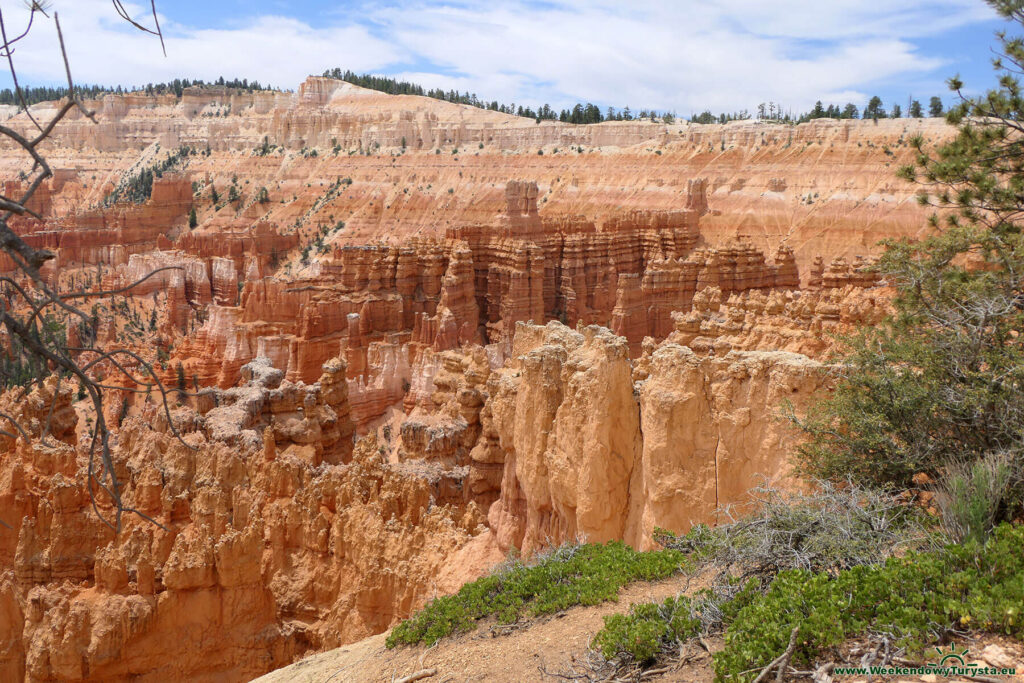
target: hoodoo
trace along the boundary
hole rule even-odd
[[[666,116],[583,124],[524,116],[413,94],[388,94],[329,77],[310,77],[295,92],[186,84],[179,93],[107,93],[82,103],[99,123],[72,108],[45,140],[50,174],[4,225],[27,246],[48,251],[37,276],[8,252],[0,253],[0,314],[21,313],[81,371],[55,360],[19,365],[31,347],[8,326],[0,336],[6,385],[0,397],[0,440],[0,679],[7,681],[246,681],[309,656],[384,633],[479,577],[511,586],[522,573],[606,551],[627,559],[637,579],[669,577],[643,563],[694,549],[673,536],[727,521],[724,511],[746,509],[756,488],[799,493],[814,487],[796,478],[793,456],[809,436],[793,426],[843,379],[833,364],[847,333],[881,324],[894,310],[898,284],[876,266],[882,238],[919,238],[928,230],[912,184],[893,177],[894,166],[919,159],[912,138],[942,143],[956,133],[939,119],[689,122]],[[59,101],[0,106],[4,127],[21,136],[60,111]],[[0,135],[4,198],[27,190],[17,138]],[[37,310],[27,290],[67,293],[80,309]],[[462,607],[444,623],[465,630],[485,618]],[[932,504],[921,487],[903,495],[904,506]],[[562,607],[603,602],[579,590]],[[615,588],[614,570],[586,569]],[[622,651],[601,660],[633,664]]]

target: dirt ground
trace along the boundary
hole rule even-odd
[[[626,587],[620,592],[618,601],[595,606],[574,608],[553,617],[537,620],[522,628],[508,629],[483,627],[456,638],[445,639],[431,648],[405,646],[390,650],[385,647],[386,633],[310,657],[257,679],[258,683],[388,683],[425,669],[436,669],[436,674],[422,680],[426,683],[462,683],[474,681],[544,681],[567,680],[556,675],[569,673],[575,660],[578,671],[586,658],[589,641],[602,626],[604,615],[626,612],[631,603],[665,599],[687,589],[687,579],[680,575],[657,583],[638,583]],[[695,683],[713,680],[711,661],[705,650],[694,648],[688,662],[655,678],[660,681]],[[697,584],[691,580],[690,589]]]

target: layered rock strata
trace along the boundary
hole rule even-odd
[[[475,504],[463,504],[448,474],[405,465],[388,465],[372,441],[362,441],[344,465],[330,455],[332,438],[351,454],[351,442],[340,428],[345,382],[327,380],[342,369],[330,366],[318,386],[291,385],[264,362],[247,367],[248,385],[216,397],[221,405],[199,414],[188,408],[176,409],[172,418],[184,441],[174,438],[157,411],[127,419],[119,432],[113,455],[125,503],[154,521],[128,513],[117,533],[98,518],[84,489],[86,458],[73,446],[74,432],[59,408],[55,429],[72,444],[58,441],[8,444],[0,454],[0,518],[10,527],[0,530],[0,615],[0,679],[33,681],[132,680],[246,680],[291,661],[308,651],[332,647],[378,632],[413,611],[438,591],[448,591],[502,556],[484,546],[466,547],[484,519]],[[111,502],[97,492],[98,512],[112,520]],[[25,411],[45,412],[46,405],[30,401]]]
[[[919,134],[930,143],[948,138],[954,132],[941,119],[817,120],[796,126],[742,120],[724,125],[628,121],[579,126],[552,121],[541,122],[420,97],[386,95],[329,79],[311,78],[294,93],[247,93],[218,88],[191,89],[181,97],[112,94],[90,105],[98,110],[99,126],[73,113],[54,133],[48,155],[56,177],[40,191],[38,202],[44,216],[65,216],[99,203],[129,175],[185,145],[201,153],[189,156],[184,171],[199,187],[191,198],[204,228],[235,230],[264,219],[280,226],[329,226],[343,220],[347,227],[331,240],[357,245],[384,238],[397,244],[413,235],[442,236],[452,225],[489,223],[505,206],[505,181],[512,176],[538,181],[536,201],[551,218],[584,215],[598,223],[624,210],[707,210],[687,185],[697,176],[707,177],[707,196],[714,208],[703,224],[704,233],[719,243],[740,236],[767,253],[785,239],[794,246],[796,261],[805,272],[817,254],[850,257],[874,251],[879,238],[920,235],[926,213],[914,202],[914,186],[894,180],[893,169],[914,159],[910,139]],[[12,106],[0,108],[10,127],[29,134],[33,124]],[[8,179],[24,169],[24,158],[11,147],[0,163]],[[54,113],[55,102],[33,106],[37,120]],[[333,181],[351,181],[337,191],[327,191]],[[225,202],[233,185],[239,199]],[[176,225],[188,214],[184,206]]]
[[[688,203],[698,208],[669,211],[632,211],[617,215],[598,226],[583,218],[544,220],[536,206],[537,184],[514,181],[507,183],[505,213],[492,225],[453,227],[444,240],[414,239],[401,246],[378,244],[339,247],[321,264],[316,278],[288,281],[272,278],[244,281],[240,312],[214,311],[197,335],[178,346],[177,358],[203,382],[214,381],[223,387],[236,382],[238,368],[263,349],[290,378],[312,381],[325,360],[339,355],[347,358],[350,379],[362,378],[364,384],[409,382],[407,370],[397,375],[367,362],[374,344],[399,345],[408,365],[414,366],[424,350],[442,351],[491,341],[509,347],[515,322],[558,319],[575,323],[606,325],[629,340],[635,355],[644,336],[663,338],[673,331],[672,311],[689,311],[694,294],[712,286],[725,293],[798,288],[799,274],[792,250],[781,246],[771,260],[744,242],[698,248],[700,214],[706,211],[703,182],[692,183]]]

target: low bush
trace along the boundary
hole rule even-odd
[[[973,542],[949,545],[939,551],[913,552],[888,559],[884,564],[855,566],[835,573],[792,568],[781,572],[766,586],[753,577],[729,600],[718,605],[725,631],[725,648],[713,657],[718,680],[742,681],[752,679],[786,649],[794,629],[798,629],[793,664],[810,664],[825,650],[866,632],[888,634],[897,646],[918,653],[953,630],[980,630],[1024,636],[1020,611],[1024,601],[1024,555],[1019,550],[1024,540],[1024,528],[1003,524],[984,545]],[[661,651],[701,632],[701,608],[714,598],[712,591],[703,591],[693,598],[680,597],[661,604],[633,605],[629,614],[606,617],[604,626],[593,642],[605,657],[649,662]]]
[[[473,629],[481,619],[493,617],[501,624],[512,624],[524,617],[550,614],[576,605],[592,605],[614,599],[622,586],[632,581],[662,579],[680,570],[685,560],[684,553],[674,550],[638,552],[616,540],[603,545],[566,545],[536,559],[530,564],[512,561],[493,574],[467,584],[456,594],[435,599],[414,616],[396,626],[387,639],[387,646],[421,643],[431,644],[448,635]]]
[[[713,528],[698,524],[686,535],[676,536],[659,528],[654,538],[664,546],[687,553],[700,564],[718,566],[723,573],[720,578],[727,583],[735,583],[737,568],[740,580],[752,576],[771,577],[786,569],[806,569],[812,571],[835,571],[860,565],[880,563],[901,549],[927,546],[931,541],[923,523],[921,513],[891,495],[847,482],[840,486],[820,480],[811,492],[784,492],[764,485],[753,490],[750,515],[737,521],[727,508],[718,513],[731,521]]]
[[[702,623],[691,599],[685,596],[667,599],[662,603],[642,603],[632,605],[628,614],[605,617],[605,626],[596,636],[593,644],[607,660],[626,655],[637,662],[645,663],[654,660],[656,656],[666,645],[686,640],[700,634]]]

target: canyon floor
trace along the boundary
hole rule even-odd
[[[697,522],[715,523],[723,506],[743,506],[758,483],[790,481],[789,457],[800,438],[779,415],[785,405],[800,413],[831,386],[827,366],[838,335],[877,322],[889,312],[892,291],[870,266],[880,239],[921,236],[927,216],[895,169],[914,158],[913,135],[934,144],[952,135],[942,120],[815,121],[797,126],[750,121],[714,125],[629,120],[584,126],[516,117],[421,97],[388,95],[315,76],[290,93],[190,87],[181,95],[110,94],[97,101],[98,125],[72,112],[44,145],[55,175],[41,186],[29,215],[10,220],[25,241],[57,255],[41,272],[56,290],[109,292],[89,298],[91,323],[53,319],[69,346],[130,350],[138,356],[124,367],[99,363],[91,372],[111,384],[103,414],[113,429],[112,464],[130,506],[159,524],[129,514],[118,530],[99,519],[113,504],[86,491],[89,431],[95,418],[75,385],[53,379],[27,395],[5,392],[0,407],[28,427],[0,442],[0,679],[35,681],[245,681],[302,660],[272,680],[314,680],[363,661],[359,681],[406,676],[422,661],[443,675],[530,678],[581,653],[602,616],[637,598],[671,594],[679,582],[628,587],[618,603],[578,610],[496,639],[472,633],[428,651],[382,651],[380,633],[508,557],[580,539],[652,548],[655,527],[684,532]],[[165,410],[132,378],[149,367],[164,386],[182,390]],[[10,146],[0,149],[5,196],[22,189],[22,161]],[[32,124],[13,107],[2,107],[7,126],[26,132]],[[145,197],[131,194],[148,172],[154,177]],[[58,105],[43,102],[32,109],[43,118]],[[13,262],[2,256],[0,271],[17,276]]]

